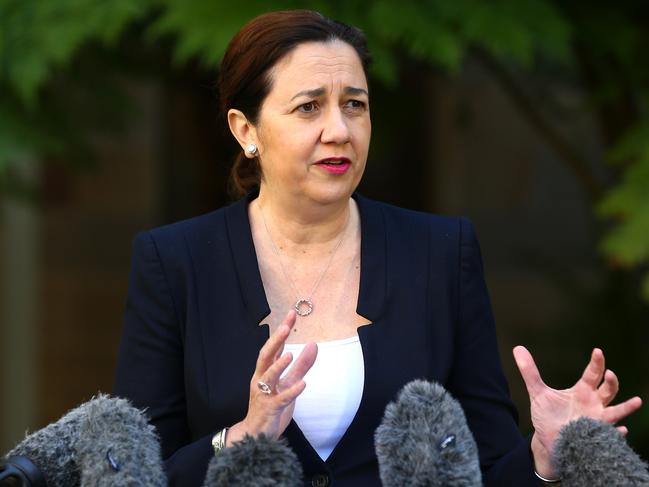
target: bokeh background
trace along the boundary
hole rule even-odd
[[[114,0],[0,0],[0,451],[6,451],[29,430],[37,430],[100,391],[111,391],[127,286],[131,240],[137,231],[206,212],[228,203],[227,176],[236,148],[218,112],[215,79],[220,59],[229,39],[245,22],[263,11],[307,7],[360,27],[367,33],[375,60],[370,82],[373,137],[367,171],[359,190],[367,196],[413,209],[471,217],[477,228],[498,326],[502,360],[521,416],[521,430],[530,431],[527,396],[510,354],[514,344],[525,344],[532,350],[546,383],[561,389],[576,382],[593,346],[604,348],[608,364],[621,379],[620,399],[639,394],[649,402],[649,76],[649,4],[642,0],[609,2],[542,0],[332,0],[328,1]],[[649,459],[649,405],[627,421],[633,447]]]

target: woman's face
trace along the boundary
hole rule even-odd
[[[313,201],[323,204],[346,201],[358,185],[365,168],[371,132],[368,90],[367,82],[360,59],[353,47],[341,41],[304,43],[298,46],[271,69],[272,88],[262,105],[255,130],[263,179],[261,185],[261,193],[270,192],[283,198],[290,196],[301,202]]]

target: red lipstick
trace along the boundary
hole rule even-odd
[[[351,161],[345,157],[330,157],[319,160],[315,164],[318,166],[332,174],[345,174],[351,165]]]

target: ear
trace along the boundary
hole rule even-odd
[[[240,110],[230,109],[227,115],[228,124],[231,132],[238,142],[243,150],[247,158],[254,157],[245,150],[252,143],[258,145],[258,140],[256,128],[246,117]]]

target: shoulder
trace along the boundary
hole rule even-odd
[[[213,245],[226,239],[228,215],[232,215],[229,219],[238,220],[237,215],[241,211],[231,211],[243,205],[240,200],[229,205],[205,214],[142,231],[135,236],[134,245],[153,245],[159,249],[164,249],[171,252],[187,245]]]
[[[168,241],[190,236],[203,235],[211,233],[225,228],[225,215],[228,207],[224,207],[214,211],[187,219],[171,223],[148,230],[152,237],[156,240]]]
[[[357,200],[363,214],[373,215],[375,221],[378,215],[385,226],[385,230],[389,235],[396,234],[406,238],[421,239],[421,238],[447,241],[462,244],[475,240],[475,232],[473,224],[468,218],[461,216],[449,216],[408,209],[367,198],[357,194]]]

